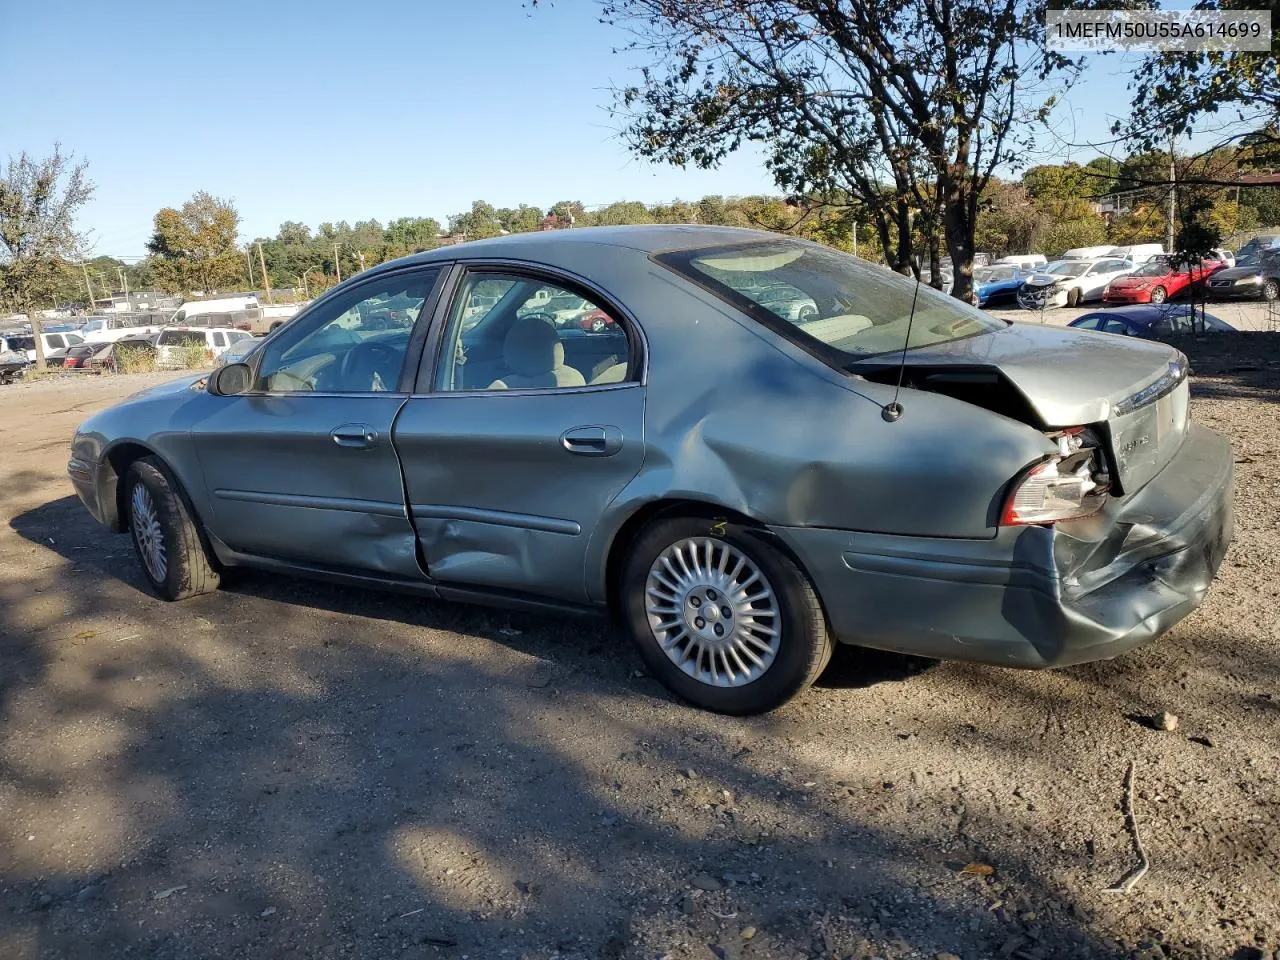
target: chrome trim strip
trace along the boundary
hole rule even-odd
[[[1185,356],[1180,354],[1177,359],[1169,362],[1167,371],[1146,387],[1117,402],[1114,406],[1114,414],[1123,416],[1160,399],[1176,390],[1187,377],[1189,365]]]
[[[396,503],[349,498],[328,497],[225,489],[215,489],[214,496],[219,499],[240,502],[362,513],[390,517],[406,517],[403,503]]]
[[[576,521],[487,509],[458,506],[427,504],[412,504],[410,509],[413,520],[457,520],[475,522],[574,536],[581,534],[581,527]]]

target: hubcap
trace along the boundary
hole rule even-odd
[[[141,483],[136,483],[131,496],[132,531],[143,563],[150,576],[158,583],[163,582],[167,572],[167,560],[162,531],[151,495],[146,487]]]
[[[646,606],[651,632],[668,658],[690,677],[715,687],[736,687],[755,681],[769,669],[779,650],[781,623],[776,595],[762,571],[748,556],[724,541],[705,538],[686,538],[666,548],[653,563],[646,582]]]

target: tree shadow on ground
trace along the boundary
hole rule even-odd
[[[712,957],[908,955],[951,951],[962,957],[1114,957],[1127,952],[1088,926],[1089,913],[1042,864],[1038,852],[1056,842],[1051,824],[1011,838],[977,812],[955,826],[951,788],[915,793],[856,771],[841,776],[815,762],[795,733],[806,725],[802,707],[747,721],[701,714],[673,702],[625,656],[611,655],[615,631],[574,620],[468,611],[463,607],[259,578],[190,603],[169,605],[146,599],[121,557],[85,556],[104,544],[128,552],[128,542],[70,518],[61,499],[16,517],[11,525],[33,545],[31,572],[5,585],[0,793],[10,814],[0,826],[0,952],[12,957],[237,956]],[[999,865],[989,877],[960,871],[975,860]]]

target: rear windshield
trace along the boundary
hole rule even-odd
[[[800,341],[811,339],[851,360],[903,349],[914,298],[915,312],[911,324],[909,348],[926,346],[1005,328],[1005,323],[940,292],[887,269],[825,247],[785,239],[737,246],[674,251],[654,258],[771,327]]]
[[[157,344],[166,346],[183,345],[196,343],[205,344],[205,336],[202,331],[166,330],[161,333]]]

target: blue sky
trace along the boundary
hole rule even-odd
[[[227,0],[217,3],[147,0],[90,3],[85,0],[0,0],[0,35],[25,39],[5,46],[5,74],[34,95],[6,100],[0,134],[0,158],[24,150],[44,156],[56,140],[88,161],[98,191],[82,217],[100,255],[140,256],[158,208],[179,205],[201,188],[237,203],[245,239],[273,234],[283,220],[318,222],[422,215],[444,220],[481,198],[499,206],[578,199],[590,205],[623,200],[659,201],[774,191],[757,155],[734,156],[717,171],[680,170],[631,158],[612,132],[608,88],[629,81],[628,61],[611,51],[626,38],[598,21],[594,0],[559,0],[527,11],[518,0],[427,0],[336,4],[331,0]],[[1106,139],[1107,114],[1125,106],[1123,64],[1097,57],[1088,79],[1071,94],[1058,119],[1076,142]],[[1061,161],[1070,153],[1055,143],[1040,161]],[[1075,150],[1072,159],[1087,160],[1096,151]]]

